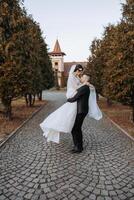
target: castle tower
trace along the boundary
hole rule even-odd
[[[63,52],[61,50],[58,39],[57,38],[53,51],[49,53],[52,64],[52,66],[57,78],[59,87],[64,87],[65,83],[64,85],[64,56],[67,55]]]

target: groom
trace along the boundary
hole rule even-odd
[[[73,102],[77,101],[77,113],[75,122],[72,130],[72,134],[74,145],[74,150],[73,148],[72,153],[81,153],[83,150],[83,139],[82,132],[81,128],[84,120],[88,112],[88,102],[90,91],[88,84],[87,86],[86,84],[89,80],[89,76],[85,75],[83,75],[81,79],[81,81],[83,84],[85,83],[85,85],[81,86],[77,91],[76,95],[73,97],[68,99],[67,101],[69,102]]]

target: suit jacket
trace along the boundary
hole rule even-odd
[[[90,91],[89,86],[85,85],[83,86],[82,86],[78,89],[77,90],[77,94],[73,97],[68,99],[67,101],[69,102],[73,102],[77,101],[77,114],[85,113],[86,115],[88,112],[88,102]]]

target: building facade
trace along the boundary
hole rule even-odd
[[[49,53],[50,58],[52,63],[52,67],[55,75],[55,84],[57,88],[62,88],[66,86],[66,84],[68,77],[69,72],[72,65],[80,63],[78,64],[80,64],[84,67],[86,67],[87,63],[88,62],[64,62],[64,56],[66,55],[65,53],[61,51],[60,45],[58,40],[57,39],[53,50],[53,51]]]

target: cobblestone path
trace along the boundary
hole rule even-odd
[[[72,139],[70,134],[62,134],[61,140],[60,144],[50,143],[46,143],[39,125],[46,116],[66,101],[65,96],[63,92],[44,92],[44,98],[52,100],[35,116],[13,137],[0,149],[0,200],[28,200],[26,199],[35,200],[113,200],[134,200],[134,143],[125,135],[113,125],[112,125],[110,121],[104,117],[101,121],[96,121],[92,119],[86,118],[83,126],[84,144],[84,151],[80,154],[71,154],[70,151],[72,147]]]

